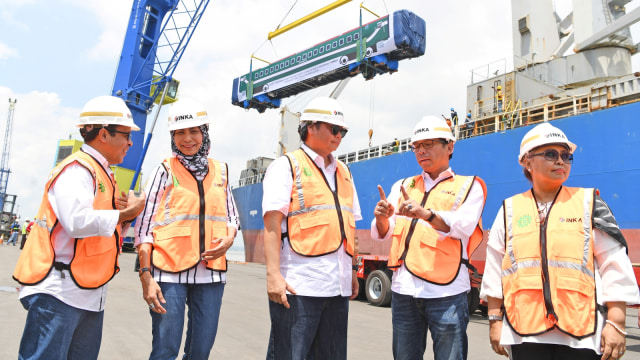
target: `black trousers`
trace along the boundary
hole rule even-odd
[[[589,349],[577,349],[562,345],[553,344],[531,343],[523,343],[518,345],[511,345],[512,355],[512,360],[585,360],[598,360],[602,357],[594,351]]]

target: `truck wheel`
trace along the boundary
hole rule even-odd
[[[474,313],[478,308],[480,302],[479,293],[479,289],[475,287],[471,287],[471,289],[468,293],[468,305],[469,313],[470,315]]]
[[[391,300],[391,281],[386,273],[380,270],[377,270],[370,273],[367,279],[365,288],[367,300],[374,306],[388,306]]]

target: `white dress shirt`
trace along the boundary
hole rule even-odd
[[[319,297],[342,296],[350,296],[352,292],[352,258],[347,254],[343,244],[338,251],[318,257],[305,257],[294,252],[289,245],[288,239],[284,239],[280,253],[280,271],[286,282],[295,290],[298,295]],[[263,199],[262,203],[263,215],[270,211],[279,211],[285,215],[281,227],[282,234],[287,231],[287,216],[289,209],[293,184],[293,177],[288,157],[282,155],[272,163],[267,170],[263,183]],[[332,191],[335,191],[335,173],[338,165],[334,156],[330,154],[331,162],[325,169],[324,158],[302,143],[302,148],[322,171]],[[360,207],[354,182],[353,187],[353,208],[355,220],[362,220]]]
[[[146,198],[146,203],[144,209],[137,217],[135,227],[135,245],[136,247],[142,243],[149,243],[153,244],[154,240],[153,236],[154,220],[156,213],[167,187],[171,184],[171,180],[168,180],[168,173],[163,165],[159,164],[152,173],[150,179],[145,188]],[[196,267],[177,273],[164,272],[151,266],[151,272],[156,282],[174,283],[197,284],[221,282],[226,283],[226,273],[219,271],[207,269],[205,261],[201,261]],[[227,194],[226,206],[227,218],[227,227],[238,228],[239,220],[235,202],[228,181],[226,190]],[[213,169],[209,168],[210,173],[206,176],[213,176]]]
[[[466,199],[456,211],[435,211],[450,228],[449,234],[436,230],[439,235],[438,241],[442,240],[447,236],[460,239],[463,247],[463,258],[467,258],[467,248],[469,238],[479,221],[484,205],[484,192],[480,183],[476,180],[472,186]],[[450,285],[436,285],[423,280],[410,273],[403,264],[393,274],[391,290],[397,293],[418,298],[437,298],[456,295],[470,290],[470,283],[468,269],[463,263],[455,280]],[[396,220],[395,212],[389,219],[389,229],[383,237],[377,232],[376,219],[374,218],[371,225],[371,239],[386,240],[391,238]],[[430,191],[440,181],[450,176],[456,176],[450,168],[444,171],[434,180],[426,173],[422,173],[426,191]],[[401,195],[400,187],[404,179],[400,179],[393,185],[387,197],[387,201],[397,210],[398,201]],[[430,222],[420,219],[421,224],[431,227]]]
[[[92,207],[95,197],[95,181],[91,174],[84,166],[74,163],[67,166],[60,174],[49,190],[47,196],[53,210],[59,222],[53,234],[55,255],[55,261],[69,264],[74,254],[75,238],[79,241],[87,237],[98,236],[111,237],[116,229],[119,216],[119,210],[97,210]],[[20,298],[39,293],[51,295],[66,304],[79,309],[91,311],[103,311],[105,305],[107,289],[107,285],[94,289],[81,289],[73,281],[68,270],[59,271],[52,269],[47,277],[41,282],[35,285],[22,286],[19,294]],[[111,174],[111,170],[107,161],[100,153],[85,143],[81,149],[91,155]]]
[[[604,232],[598,229],[594,229],[594,249],[596,273],[596,297],[599,304],[614,301],[630,304],[636,304],[640,301],[638,287],[636,283],[632,266],[625,249],[620,243]],[[488,296],[499,299],[503,299],[501,276],[501,269],[505,251],[505,234],[503,208],[501,206],[490,231],[487,247],[486,262],[483,277],[480,297],[486,301]],[[520,344],[524,342],[567,345],[574,348],[586,348],[594,350],[600,355],[601,332],[605,321],[602,314],[598,311],[598,328],[595,335],[579,340],[565,334],[556,329],[542,335],[522,337],[515,333],[505,321],[502,328],[500,343],[506,345]],[[548,210],[550,203],[539,208]]]

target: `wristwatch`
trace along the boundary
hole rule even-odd
[[[142,267],[144,268],[140,268],[139,271],[139,276],[143,276],[141,275],[145,272],[150,272],[150,269],[147,267]]]
[[[431,214],[426,220],[428,222],[430,222],[435,218],[436,214],[433,209],[427,209],[429,210]]]
[[[487,319],[490,321],[501,321],[503,320],[503,316],[501,315],[495,315],[491,314],[487,316]]]

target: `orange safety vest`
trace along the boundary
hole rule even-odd
[[[597,325],[596,314],[598,307],[596,299],[592,218],[595,195],[594,189],[562,187],[549,209],[546,220],[540,224],[536,202],[531,190],[505,200],[503,206],[505,217],[506,252],[502,264],[502,283],[506,319],[514,331],[521,336],[532,336],[547,332],[555,328],[577,339],[581,339],[595,334]]]
[[[288,230],[282,237],[289,237],[289,243],[294,252],[306,256],[320,256],[337,251],[344,242],[346,253],[353,257],[354,250],[355,228],[355,221],[353,211],[353,201],[354,193],[351,173],[344,163],[336,159],[338,164],[335,176],[335,192],[331,191],[323,173],[302,148],[287,154],[292,171],[294,184],[292,188],[291,199],[287,220]]]
[[[407,270],[415,276],[435,285],[448,285],[456,279],[462,262],[469,266],[468,260],[482,241],[482,227],[480,219],[467,245],[467,259],[463,259],[463,247],[460,239],[448,237],[442,240],[438,240],[439,235],[434,228],[419,220],[396,214],[396,221],[392,236],[391,248],[388,263],[388,267],[394,271],[404,263]],[[423,207],[443,211],[455,211],[465,201],[474,182],[478,180],[483,189],[485,200],[487,194],[485,182],[479,177],[458,175],[444,179],[436,184],[430,191],[426,193],[423,175],[419,175],[404,180],[403,184],[410,198],[418,202]],[[397,203],[398,207],[403,200],[401,196]],[[405,185],[410,180],[409,186]]]
[[[117,226],[113,234],[109,237],[95,236],[75,239],[74,255],[70,264],[63,264],[55,261],[55,255],[54,246],[56,229],[60,224],[48,200],[48,193],[62,171],[71,164],[76,163],[86,168],[91,174],[94,180],[94,189],[95,195],[93,205],[94,210],[115,210],[115,195],[118,189],[115,182],[97,160],[83,151],[78,151],[69,156],[53,169],[47,182],[41,204],[24,249],[21,254],[12,277],[22,285],[34,285],[42,281],[54,267],[59,270],[68,269],[75,284],[79,287],[85,289],[94,289],[102,286],[112,279],[115,274],[119,272],[118,262],[120,225]]]
[[[154,218],[153,229],[154,242],[153,246],[152,259],[153,266],[165,271],[176,273],[195,267],[201,260],[201,254],[206,250],[214,248],[219,245],[210,243],[214,239],[228,236],[227,221],[227,165],[208,158],[209,166],[209,172],[202,181],[198,181],[179,161],[175,156],[164,160],[163,165],[172,181],[163,194]],[[211,270],[226,271],[227,267],[226,255],[207,262],[206,267]]]

